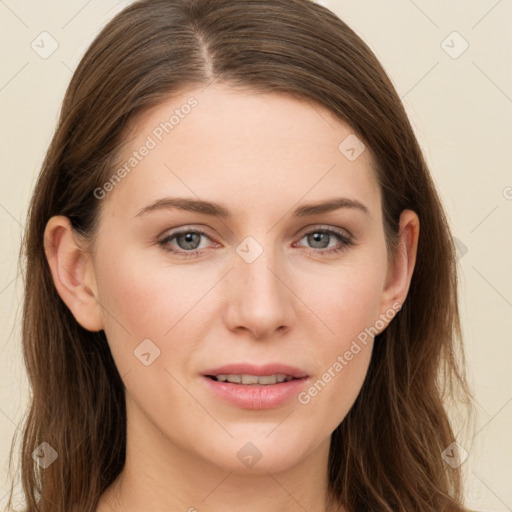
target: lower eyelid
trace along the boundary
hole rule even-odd
[[[172,233],[165,236],[159,243],[163,245],[167,244],[171,241],[182,235],[191,233],[196,234],[208,239],[213,243],[216,243],[214,239],[210,235],[205,232],[197,230],[189,229],[191,230],[185,230]],[[193,252],[191,251],[183,251],[186,252]],[[194,250],[200,250],[199,248]]]
[[[354,244],[352,237],[342,233],[333,230],[325,229],[314,229],[303,234],[299,239],[299,241],[310,234],[319,233],[327,234],[336,239],[338,243],[335,246],[318,249],[312,247],[304,246],[307,250],[320,254],[339,253],[350,246]]]

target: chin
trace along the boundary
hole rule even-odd
[[[272,473],[277,473],[288,470],[297,465],[319,446],[323,440],[315,442],[306,440],[301,429],[288,423],[285,428],[284,423],[276,427],[265,424],[263,429],[261,424],[252,429],[250,434],[236,435],[232,438],[221,440],[208,439],[207,454],[203,454],[204,458],[226,471],[230,471],[242,474],[253,475]],[[276,431],[282,428],[281,432]],[[294,431],[294,435],[289,434]]]

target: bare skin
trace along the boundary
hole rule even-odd
[[[355,350],[354,341],[371,326],[382,332],[407,296],[416,256],[419,222],[415,212],[403,211],[400,220],[400,246],[394,263],[387,256],[381,212],[381,198],[368,149],[352,162],[337,147],[353,130],[322,107],[279,94],[253,94],[219,85],[182,91],[138,120],[125,159],[141,147],[161,122],[193,96],[198,104],[100,201],[101,221],[93,249],[81,250],[65,216],[52,217],[45,230],[45,247],[57,290],[79,323],[91,332],[103,329],[125,386],[128,421],[127,460],[123,472],[101,497],[96,512],[189,511],[331,512],[342,509],[325,505],[330,436],[354,403],[366,375],[374,341],[372,335]],[[208,368],[245,361],[255,364],[281,362],[302,369],[308,376],[300,395],[276,407],[258,410],[237,407],[212,394],[202,374]],[[222,203],[233,215],[229,219],[170,207],[138,213],[157,200],[169,196]],[[296,207],[342,197],[361,203],[365,208],[347,206],[323,213],[293,216]],[[147,338],[161,353],[147,367],[133,353]],[[261,458],[249,468],[238,453],[249,442],[257,449]],[[198,228],[207,234],[173,236],[179,227],[194,234]],[[258,257],[249,263],[236,248],[243,248]],[[320,379],[324,385],[318,392],[308,391]],[[184,257],[185,252],[200,251],[196,256]]]

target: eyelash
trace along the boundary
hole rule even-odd
[[[333,235],[342,243],[341,247],[333,248],[326,250],[316,250],[313,248],[309,248],[309,251],[322,256],[326,256],[343,252],[343,251],[354,244],[353,240],[348,236],[342,233],[332,229],[318,228],[309,231],[303,234],[300,239],[312,234],[319,233]],[[202,235],[210,239],[212,238],[205,232],[199,229],[184,229],[173,232],[157,243],[166,251],[184,258],[191,258],[198,257],[202,251],[200,250],[187,251],[171,249],[169,243],[171,240],[181,235],[192,233]]]

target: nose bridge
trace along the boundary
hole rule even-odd
[[[266,236],[264,240],[249,236],[244,239],[236,249],[236,256],[235,271],[231,281],[236,291],[232,296],[234,301],[230,306],[231,315],[229,319],[232,327],[244,327],[252,331],[259,337],[289,323],[291,310],[291,293],[285,285],[286,280],[284,263],[280,257],[280,251],[272,247],[271,236]]]
[[[276,276],[276,269],[284,267],[278,260],[279,256],[279,252],[272,245],[271,236],[267,236],[264,241],[260,242],[250,235],[244,239],[239,245],[236,250],[239,257],[239,261],[237,261],[238,273],[245,289],[248,293],[252,293],[255,297],[248,297],[258,300],[272,300],[277,295],[281,295],[283,285]],[[259,240],[263,239],[260,235]]]

